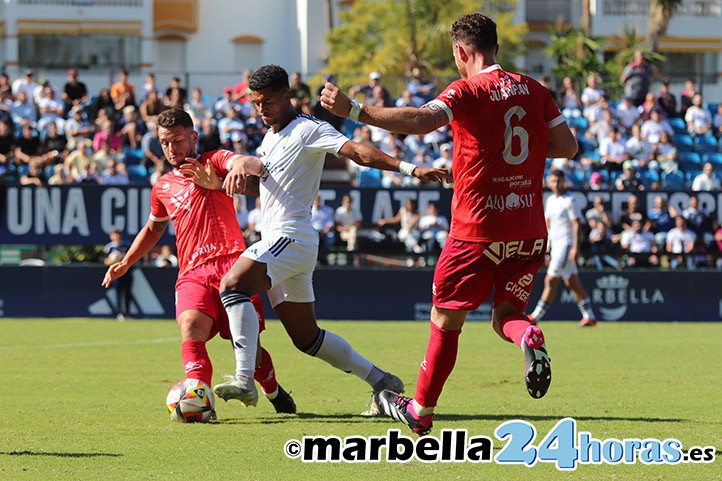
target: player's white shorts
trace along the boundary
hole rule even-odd
[[[271,288],[268,292],[269,301],[273,307],[285,301],[301,303],[315,302],[312,279],[317,260],[318,244],[299,242],[288,237],[275,237],[261,240],[251,245],[243,252],[242,256],[267,265],[267,274],[271,280]]]
[[[578,273],[577,264],[573,261],[569,260],[569,253],[572,246],[569,244],[551,244],[550,261],[547,271],[547,275],[554,277],[561,277],[565,280],[567,280],[573,275]]]

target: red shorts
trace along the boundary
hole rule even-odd
[[[468,242],[449,238],[444,246],[435,269],[433,285],[433,302],[435,307],[453,310],[475,310],[494,293],[493,302],[494,307],[505,300],[521,311],[525,311],[537,271],[544,262],[546,250],[546,238],[520,241],[492,242]]]
[[[221,301],[218,289],[221,280],[239,258],[238,253],[213,259],[187,272],[183,277],[178,279],[175,286],[176,306],[176,319],[186,310],[197,310],[213,318],[214,324],[209,339],[213,337],[218,333],[225,339],[230,339],[227,315]],[[259,295],[253,295],[251,299],[259,318],[259,328],[261,332],[265,329],[262,301]]]

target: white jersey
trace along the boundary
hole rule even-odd
[[[565,193],[559,196],[553,194],[547,198],[545,205],[545,217],[548,221],[549,225],[548,231],[549,241],[552,247],[566,245],[570,246],[573,245],[574,235],[574,230],[571,222],[580,218],[574,198],[570,193]]]
[[[337,156],[341,148],[349,139],[334,129],[329,123],[304,114],[299,114],[278,133],[269,129],[257,151],[263,165],[260,187],[262,218],[261,232],[264,239],[270,239],[284,236],[302,242],[318,243],[318,236],[311,223],[311,209],[313,201],[319,191],[320,181],[326,154],[331,153]]]

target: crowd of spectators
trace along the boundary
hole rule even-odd
[[[0,75],[0,182],[39,186],[64,184],[149,185],[170,168],[162,153],[155,126],[158,114],[169,107],[182,107],[190,113],[198,130],[200,153],[222,147],[241,153],[254,153],[267,129],[251,101],[247,83],[251,72],[244,72],[238,84],[207,95],[197,86],[188,90],[176,76],[162,89],[152,73],[147,73],[142,87],[130,83],[127,71],[119,71],[117,81],[92,96],[74,68],[70,70],[63,88],[46,82],[39,84],[30,69],[12,83],[6,74]],[[722,168],[722,104],[707,103],[692,79],[678,96],[671,91],[669,79],[662,78],[656,93],[651,91],[653,70],[641,54],[636,56],[620,79],[626,93],[621,99],[609,98],[596,75],[590,75],[580,89],[572,78],[564,78],[560,90],[551,90],[579,142],[579,151],[573,159],[547,159],[546,172],[562,169],[572,189],[636,191],[719,191]],[[707,255],[722,249],[722,228],[706,213],[694,214],[695,197],[686,210],[662,215],[647,213],[639,223],[590,219],[585,234],[590,266],[618,268],[628,265],[660,265],[693,267],[718,263],[719,257]],[[336,211],[319,204],[323,219],[319,221],[324,246],[356,251],[367,227],[377,239],[392,237],[409,255],[438,252],[448,233],[448,220],[440,218],[435,204],[418,213],[415,205],[403,205],[395,216],[369,226],[348,198]],[[425,135],[400,135],[333,116],[318,105],[321,85],[314,92],[297,71],[290,78],[292,101],[298,111],[326,119],[351,139],[377,147],[392,156],[418,165],[451,167],[452,138],[447,125]],[[369,73],[368,82],[351,87],[348,93],[373,106],[422,106],[439,92],[429,73],[416,67],[409,74],[405,88],[398,98],[391,95],[378,72]],[[417,180],[392,172],[382,172],[348,163],[347,175],[354,187],[419,188]],[[257,239],[258,212],[247,212],[239,201],[239,219],[249,240]],[[661,233],[675,232],[670,241],[662,238]],[[595,203],[592,211],[604,208]]]

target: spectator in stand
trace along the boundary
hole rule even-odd
[[[692,98],[692,104],[687,110],[684,117],[690,135],[694,136],[713,135],[712,122],[712,116],[708,109],[704,108],[702,96],[700,93],[695,93]]]
[[[703,171],[694,178],[691,188],[694,191],[718,191],[722,189],[720,180],[714,173],[714,165],[710,162],[706,162],[703,166]]]
[[[37,111],[34,104],[27,95],[26,91],[22,90],[14,96],[16,99],[11,109],[11,117],[17,131],[21,130],[23,126],[28,125],[33,128],[36,126],[37,118]]]
[[[665,76],[659,88],[659,92],[657,96],[657,100],[660,106],[664,111],[666,118],[673,118],[678,116],[677,107],[677,101],[675,96],[669,90],[670,78]]]
[[[15,147],[16,139],[7,121],[0,121],[0,175],[3,175],[10,170],[15,158]]]
[[[157,98],[160,99],[163,97],[163,92],[161,88],[157,84],[155,74],[151,72],[145,74],[145,82],[143,86],[143,92],[144,98],[148,98],[151,93],[154,93]]]
[[[419,107],[414,102],[413,97],[410,91],[404,90],[399,98],[396,100],[395,105],[397,108],[404,107]]]
[[[166,161],[158,135],[157,130],[157,126],[154,121],[147,124],[147,131],[143,136],[141,140],[140,145],[143,155],[143,164],[148,168],[155,168],[159,163],[162,167]]]
[[[313,202],[311,210],[311,223],[314,229],[319,235],[319,246],[318,259],[321,264],[327,264],[327,257],[328,251],[335,241],[335,233],[334,210],[324,204],[320,194],[317,194]]]
[[[216,150],[221,148],[221,143],[219,133],[212,119],[210,117],[203,120],[201,127],[201,131],[198,142],[198,153],[200,154]]]
[[[160,252],[157,257],[155,257],[153,261],[153,265],[160,268],[173,267],[178,267],[178,258],[174,253],[172,247],[168,245],[164,245],[160,247]]]
[[[226,112],[228,108],[232,108],[239,112],[240,110],[240,106],[233,98],[233,89],[230,87],[224,87],[223,96],[219,99],[213,104],[213,116],[215,120],[220,120],[226,116]]]
[[[587,85],[582,92],[581,99],[583,106],[583,116],[591,123],[598,118],[598,111],[601,109],[600,104],[605,94],[605,92],[597,87],[597,76],[591,73],[587,78]]]
[[[632,223],[636,220],[640,222],[644,230],[647,231],[651,228],[651,223],[640,209],[639,198],[633,194],[627,199],[627,209],[621,216],[620,222],[623,230],[630,230],[632,227]]]
[[[598,195],[593,198],[592,204],[593,203],[592,207],[585,212],[585,217],[590,228],[594,228],[599,223],[604,223],[608,230],[612,228],[612,222],[605,208],[603,198]]]
[[[714,116],[713,121],[713,129],[714,133],[718,138],[722,139],[722,102],[717,107],[717,111]]]
[[[627,158],[632,160],[637,167],[645,168],[649,165],[655,171],[655,165],[650,165],[650,162],[654,160],[655,147],[649,142],[641,137],[641,129],[638,124],[634,124],[631,129],[631,135],[625,142],[624,147]]]
[[[100,179],[100,183],[104,185],[129,185],[129,178],[124,164],[111,158],[107,162],[107,167],[101,174]]]
[[[430,101],[435,97],[435,91],[436,87],[433,81],[426,78],[422,69],[418,67],[414,67],[411,71],[411,76],[406,85],[406,90],[409,91],[412,97],[412,105],[415,107],[420,107]]]
[[[652,111],[657,110],[660,114],[660,119],[666,119],[664,111],[658,103],[656,98],[653,93],[649,92],[641,106],[639,106],[639,110],[641,115],[642,122],[649,120]]]
[[[0,90],[11,89],[12,91],[12,86],[9,80],[9,76],[4,72],[0,72]]]
[[[593,191],[608,190],[609,186],[605,181],[603,175],[599,172],[591,172],[589,179],[589,189]]]
[[[248,228],[244,232],[244,237],[245,235],[247,245],[254,243],[261,239],[261,226],[262,222],[261,211],[261,205],[260,196],[255,199],[255,207],[248,214]]]
[[[647,217],[650,223],[650,230],[655,234],[655,241],[658,245],[662,246],[666,244],[666,237],[668,232],[674,225],[674,218],[678,215],[675,209],[669,206],[665,196],[657,195],[654,200],[654,206],[647,211]]]
[[[241,81],[237,83],[231,91],[231,99],[235,102],[240,103],[244,103],[249,101],[247,94],[249,90],[249,80],[253,71],[247,69],[242,72],[242,77]],[[225,112],[225,108],[221,111]]]
[[[604,222],[597,222],[588,235],[589,250],[590,256],[589,263],[601,271],[605,264],[610,266],[617,270],[621,269],[618,259],[610,254],[616,250],[619,244],[620,236],[612,233]]]
[[[640,117],[640,113],[637,107],[634,106],[630,97],[625,97],[617,108],[616,111],[616,117],[619,125],[625,134],[629,134],[633,126],[638,124],[636,123]]]
[[[334,215],[335,229],[340,239],[346,243],[346,250],[350,252],[355,251],[357,247],[358,229],[360,229],[363,218],[361,212],[353,206],[352,198],[347,194],[342,197],[341,205],[335,211]]]
[[[312,115],[311,102],[311,90],[309,86],[302,81],[302,77],[300,72],[293,72],[290,76],[290,83],[289,88],[291,95],[291,102],[294,108],[297,112]]]
[[[58,131],[58,126],[54,123],[50,123],[46,134],[41,143],[41,153],[45,165],[49,165],[57,163],[62,164],[69,153],[67,146],[68,142],[66,136]]]
[[[22,128],[22,135],[16,140],[15,158],[19,164],[29,164],[32,157],[37,157],[40,153],[40,142],[38,133],[31,125],[24,125]]]
[[[92,139],[94,132],[93,126],[85,117],[83,110],[80,106],[74,106],[70,112],[71,117],[65,122],[64,129],[68,142],[67,145],[69,149],[73,150],[81,139]]]
[[[643,267],[659,265],[658,251],[658,247],[655,242],[653,234],[649,231],[642,228],[642,223],[638,220],[633,220],[629,229],[621,233],[620,244],[626,255],[626,262],[628,266],[636,266]]]
[[[77,183],[79,182],[78,178],[82,172],[87,172],[92,159],[92,153],[90,150],[91,141],[87,139],[79,139],[76,145],[76,149],[69,153],[64,163],[65,173],[69,183]]]
[[[651,110],[650,119],[642,123],[641,132],[642,138],[653,144],[659,143],[660,136],[662,132],[666,132],[670,137],[674,135],[674,131],[667,121],[661,118],[659,110]]]
[[[55,164],[53,167],[53,174],[48,180],[48,185],[62,185],[68,183],[64,171],[63,164]]]
[[[158,95],[155,90],[151,90],[140,105],[139,109],[142,120],[146,123],[153,122],[157,122],[158,115],[166,109],[164,104]]]
[[[641,191],[645,190],[645,187],[638,177],[633,163],[630,159],[623,162],[623,173],[617,179],[615,183],[616,189],[622,191]]]
[[[117,111],[114,101],[112,99],[109,89],[101,89],[98,96],[92,101],[89,110],[89,120],[94,123],[101,116],[101,112],[104,113],[106,118],[114,119]]]
[[[409,177],[399,172],[387,171],[381,171],[381,186],[386,189],[393,188],[411,187],[413,185]],[[391,156],[402,161],[405,160],[404,150],[402,146],[395,143],[392,147]]]
[[[173,108],[177,107],[182,108],[186,103],[188,99],[188,93],[186,88],[182,86],[180,77],[175,76],[171,78],[170,84],[165,91],[164,101],[166,99],[168,108]]]
[[[12,83],[12,94],[17,99],[20,92],[24,92],[27,100],[34,103],[35,93],[41,86],[34,81],[34,76],[33,71],[28,69],[24,71],[23,76]]]
[[[130,105],[135,105],[136,94],[134,85],[128,81],[128,72],[126,69],[122,69],[118,75],[118,81],[111,85],[109,94],[112,100],[115,111],[122,111],[123,108]]]
[[[240,153],[245,151],[245,147],[240,150],[236,150],[238,145],[245,146],[247,142],[245,131],[245,125],[234,108],[228,108],[226,111],[226,117],[218,121],[218,129],[222,148]]]
[[[419,244],[420,237],[419,224],[420,217],[414,199],[407,198],[403,206],[399,209],[394,217],[379,219],[378,226],[382,227],[391,224],[399,224],[398,237],[399,241],[403,242],[406,248],[407,252],[419,254],[423,252],[423,248]]]
[[[622,140],[622,134],[619,128],[613,125],[610,129],[609,136],[600,142],[599,152],[601,156],[603,167],[610,172],[622,170],[622,164],[628,158],[626,152],[625,145]]]
[[[697,91],[696,84],[693,79],[687,79],[685,82],[685,89],[681,92],[680,99],[680,115],[683,119],[685,117],[687,109],[692,105],[692,98]]]
[[[442,249],[449,235],[449,223],[447,218],[439,213],[437,205],[431,201],[427,207],[427,213],[420,218],[419,223],[419,229],[421,233],[421,239],[425,241],[425,252],[429,253],[438,252]]]
[[[200,87],[194,87],[191,92],[191,97],[186,104],[184,108],[190,114],[195,126],[200,126],[205,118],[212,116],[211,106],[210,102],[204,99],[202,91]]]
[[[714,240],[716,244],[717,248],[717,254],[718,256],[715,264],[718,269],[722,269],[722,225],[718,224],[716,229],[714,233]]]
[[[114,123],[110,120],[104,120],[101,126],[101,130],[94,135],[93,142],[93,150],[97,151],[101,150],[103,141],[108,143],[109,151],[114,154],[122,154],[123,148],[123,139],[120,133],[116,131]]]
[[[666,237],[666,251],[671,254],[676,254],[670,260],[670,268],[675,269],[684,263],[686,258],[687,267],[690,269],[695,269],[695,260],[693,254],[698,236],[692,231],[687,228],[686,220],[681,216],[675,216],[675,227],[670,230]]]
[[[596,145],[600,147],[603,141],[611,136],[611,130],[615,123],[610,110],[606,109],[597,111],[602,115],[600,119],[590,123],[590,127],[585,133],[585,137]]]
[[[40,117],[38,120],[37,126],[40,131],[45,131],[49,123],[56,123],[59,128],[62,129],[65,123],[64,114],[64,109],[63,104],[55,99],[55,94],[51,85],[44,85],[41,89],[41,93],[37,105],[38,110]]]
[[[678,154],[676,146],[672,143],[670,135],[665,131],[660,133],[659,141],[655,146],[654,157],[661,170],[667,173],[678,171]]]
[[[640,106],[644,100],[649,91],[651,78],[653,73],[653,68],[649,61],[645,58],[644,53],[640,50],[636,50],[633,59],[624,69],[619,80],[624,86],[625,96],[631,98],[635,106]]]
[[[47,184],[47,179],[44,173],[42,158],[34,157],[28,161],[28,172],[22,175],[19,180],[21,185],[32,185],[37,187],[41,187]]]
[[[116,127],[122,138],[123,146],[135,149],[140,147],[141,140],[147,129],[146,124],[139,117],[136,108],[130,104],[123,109],[122,117],[118,122]]]
[[[88,93],[87,86],[82,82],[78,80],[78,71],[75,69],[70,69],[67,73],[67,81],[64,86],[61,96],[62,100],[65,104],[64,113],[68,113],[74,106],[84,107],[88,102]]]
[[[562,113],[566,118],[579,117],[581,116],[582,101],[579,95],[574,88],[572,77],[567,76],[563,78],[562,89],[559,95],[559,105]]]
[[[697,195],[690,195],[689,200],[688,207],[682,211],[682,215],[687,222],[689,228],[696,232],[700,240],[704,240],[704,235],[709,226],[710,214],[704,209],[699,207],[699,201]]]
[[[385,107],[389,107],[394,105],[392,97],[389,93],[381,84],[381,74],[377,72],[371,72],[369,75],[369,83],[365,85],[359,85],[351,87],[349,91],[349,97],[353,98],[358,95],[362,95],[363,99],[362,103],[376,105],[375,93],[374,90],[377,89],[376,96],[381,98]],[[380,95],[379,91],[376,87],[380,87]]]

